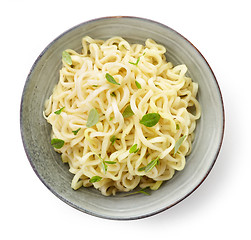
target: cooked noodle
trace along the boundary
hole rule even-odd
[[[76,190],[82,186],[87,187],[93,186],[101,191],[103,195],[114,195],[117,191],[128,192],[138,187],[142,188],[149,187],[153,190],[158,189],[163,182],[172,178],[176,170],[181,171],[184,167],[186,162],[185,158],[190,152],[197,120],[201,113],[199,104],[196,98],[198,85],[185,75],[188,69],[184,64],[173,67],[172,63],[166,61],[165,55],[166,49],[152,40],[147,38],[144,46],[140,44],[130,44],[121,37],[114,37],[105,41],[93,39],[87,36],[82,39],[82,55],[70,49],[65,50],[71,57],[72,63],[68,64],[64,59],[58,83],[54,89],[52,94],[45,104],[44,116],[52,126],[52,138],[63,140],[65,144],[60,148],[54,148],[57,152],[61,153],[62,161],[69,164],[69,171],[74,174],[71,186]],[[158,113],[160,118],[157,124],[151,127],[146,126],[140,122],[144,115],[149,113]],[[99,121],[91,127],[86,126],[91,109],[97,109]],[[133,113],[128,117],[124,117],[123,112],[129,105]],[[105,79],[108,72],[118,84],[114,84]],[[182,137],[184,138],[175,154],[175,146]],[[152,170],[146,171],[146,167],[155,160]],[[134,144],[137,150],[131,153],[129,151]],[[99,177],[98,181],[89,181],[94,177]],[[60,113],[56,113],[59,109]]]

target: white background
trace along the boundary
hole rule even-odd
[[[9,1],[1,1],[0,27],[0,110],[1,151],[0,180],[1,187],[0,208],[1,227],[0,234],[1,239],[152,239],[162,238],[167,239],[250,239],[251,189],[251,132],[250,128],[251,116],[251,75],[251,18],[249,1],[240,0],[236,1],[216,1],[174,0],[170,1],[152,0],[124,0],[60,1]],[[23,148],[20,134],[19,115],[21,95],[26,78],[33,63],[44,48],[55,38],[60,34],[71,27],[90,19],[114,15],[122,15],[143,17],[158,21],[176,30],[188,39],[200,50],[211,66],[217,78],[222,91],[225,108],[226,120],[224,141],[217,162],[205,182],[190,196],[174,207],[160,214],[140,220],[128,221],[118,221],[102,219],[85,214],[70,207],[54,196],[39,180],[32,169],[27,159]]]

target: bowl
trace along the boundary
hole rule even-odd
[[[21,133],[25,151],[32,167],[39,178],[52,193],[69,205],[81,211],[101,218],[121,220],[129,220],[142,218],[154,215],[171,207],[183,200],[195,190],[206,178],[213,166],[219,153],[222,142],[224,130],[224,110],[222,98],[218,83],[212,70],[200,52],[185,38],[174,30],[160,23],[151,20],[135,17],[127,17],[118,16],[114,17],[107,17],[91,20],[77,25],[63,33],[49,44],[37,58],[29,73],[24,87],[21,101],[20,120]],[[51,93],[59,78],[59,70],[61,66],[61,53],[68,48],[81,51],[81,38],[86,35],[99,39],[107,39],[113,36],[120,36],[132,43],[142,43],[149,37],[167,48],[167,60],[175,64],[186,64],[188,68],[188,75],[199,84],[198,98],[202,109],[202,115],[197,124],[192,152],[187,158],[187,164],[183,171],[177,172],[171,180],[167,181],[156,191],[152,191],[150,197],[143,194],[137,194],[124,197],[119,194],[115,196],[104,196],[96,189],[83,187],[76,191],[71,188],[71,181],[73,176],[69,171],[68,165],[62,162],[59,154],[55,152],[50,143],[51,127],[43,117],[44,103]]]

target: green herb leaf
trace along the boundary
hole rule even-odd
[[[59,115],[65,107],[63,107],[58,110],[54,112],[55,114]]]
[[[124,44],[120,45],[125,48],[127,50],[128,50]]]
[[[51,140],[51,144],[54,148],[58,149],[62,148],[65,142],[63,142],[65,141],[60,139],[54,138]]]
[[[91,85],[94,87],[98,87],[98,85]]]
[[[88,181],[91,183],[99,182],[102,178],[103,177],[98,176],[94,176]]]
[[[96,109],[94,108],[90,110],[88,117],[86,126],[88,127],[92,127],[93,126],[97,124],[95,123],[97,123],[99,119],[99,115]]]
[[[71,56],[68,52],[64,51],[62,53],[62,58],[68,65],[72,65],[72,60]]]
[[[120,139],[115,137],[117,136],[113,135],[110,139],[110,140],[112,144],[113,145],[116,140],[118,140]]]
[[[155,165],[159,163],[159,157],[157,157],[157,158],[153,160],[146,166],[144,170],[146,171],[144,172],[148,172],[152,170],[153,169]]]
[[[104,174],[106,174],[107,170],[107,166],[104,160],[103,162],[102,160],[101,164]],[[101,157],[101,159],[102,159],[102,158]]]
[[[116,82],[116,80],[108,73],[107,72],[105,76],[107,80],[107,81],[113,84],[120,85],[120,83]]]
[[[112,121],[114,118],[115,117],[110,117],[109,121]]]
[[[129,153],[134,153],[138,152],[139,148],[137,148],[137,144],[135,144],[129,149]]]
[[[132,110],[130,105],[128,105],[125,109],[123,113],[122,114],[124,118],[127,118],[134,115],[134,112]]]
[[[116,95],[113,91],[110,95],[114,97],[116,97]]]
[[[176,124],[176,130],[179,130],[180,128],[179,124]]]
[[[141,89],[142,88],[140,83],[139,82],[135,80],[136,87],[139,89]]]
[[[116,164],[118,162],[114,161],[104,161],[105,163],[110,164]]]
[[[77,135],[78,131],[82,128],[78,128],[77,130],[71,131],[75,134],[73,135]]]
[[[146,188],[143,188],[138,191],[126,194],[125,196],[128,196],[136,194],[142,193],[146,195],[151,195],[149,193],[145,191],[148,187],[144,187]]]
[[[148,127],[151,127],[157,124],[160,119],[160,115],[157,113],[149,113],[145,115],[144,115],[140,121],[140,123]]]
[[[137,61],[134,63],[129,61],[129,63],[134,65],[137,66],[140,60],[140,57],[138,57]]]
[[[184,140],[185,140],[186,136],[187,135],[184,135],[178,139],[175,144],[174,149],[174,155],[177,153],[179,148]]]
[[[145,168],[147,167],[142,167],[137,170],[139,171],[142,172],[140,171],[145,171]]]

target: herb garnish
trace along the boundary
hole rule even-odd
[[[135,63],[129,61],[130,64],[137,66],[140,60],[140,58],[139,56]]]
[[[99,181],[103,178],[102,177],[98,176],[93,176],[89,181],[90,183],[94,183]]]
[[[145,191],[148,187],[147,187],[140,189],[140,190],[135,192],[129,193],[123,196],[128,196],[136,194],[142,193],[146,195],[151,195],[149,193]]]
[[[116,96],[115,92],[110,93],[111,96],[116,97]]]
[[[114,135],[110,138],[110,140],[113,146],[113,144],[114,144],[116,140],[121,140]]]
[[[77,135],[78,131],[82,128],[78,128],[77,130],[71,131],[75,134],[73,135]]]
[[[88,127],[92,127],[93,126],[97,124],[95,123],[97,123],[99,119],[99,115],[96,109],[94,108],[90,110],[88,117],[86,126]]]
[[[180,128],[179,124],[176,124],[176,130],[179,130]]]
[[[101,164],[104,174],[106,174],[107,168],[107,166],[104,160],[101,162]],[[101,159],[102,159],[102,158],[101,157]]]
[[[60,139],[54,138],[51,140],[51,144],[54,148],[58,149],[62,148],[65,142],[63,142],[65,141]]]
[[[143,171],[148,172],[152,170],[156,164],[159,164],[159,157],[157,157],[157,158],[151,161],[146,167],[142,167],[137,170],[139,171]]]
[[[107,80],[107,81],[113,84],[120,85],[120,83],[116,82],[116,80],[108,73],[107,72],[105,76]]]
[[[129,149],[129,153],[137,153],[139,150],[139,148],[137,148],[137,144],[135,144]]]
[[[149,113],[145,115],[144,115],[140,121],[140,123],[148,127],[151,127],[155,125],[159,122],[160,118],[160,114],[156,113]]]
[[[54,112],[55,114],[59,115],[65,107],[63,107],[58,110]]]
[[[71,56],[68,52],[64,51],[62,53],[62,58],[68,65],[72,65],[72,60]]]
[[[116,164],[118,162],[114,161],[104,161],[105,163],[110,164]]]
[[[142,88],[140,83],[139,82],[135,80],[136,87],[139,89],[141,89]]]
[[[178,151],[179,148],[186,137],[186,135],[184,135],[178,139],[175,144],[174,149],[174,154],[172,155],[176,156],[175,155]]]
[[[127,118],[134,115],[134,112],[132,110],[130,105],[128,105],[125,109],[123,113],[122,114],[124,118]]]
[[[103,158],[100,158],[102,157],[98,154],[94,153],[101,161],[101,164],[104,174],[106,174],[107,168],[106,162],[105,162]]]

